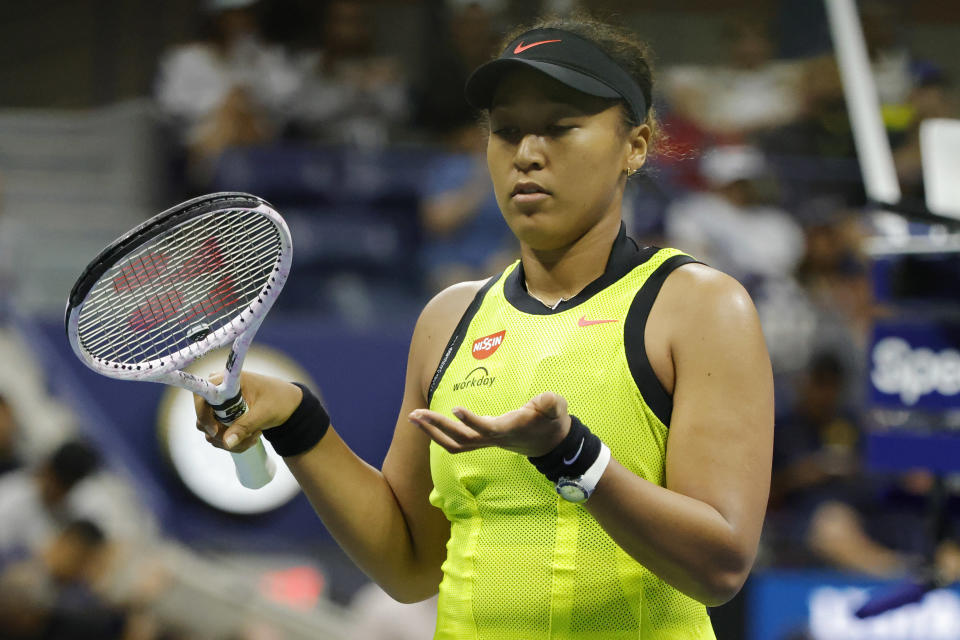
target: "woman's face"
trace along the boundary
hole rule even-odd
[[[503,79],[497,89],[490,113],[490,133],[487,149],[487,160],[497,200],[506,222],[521,242],[539,251],[567,247],[607,215],[619,218],[626,171],[640,168],[645,158],[649,127],[642,126],[625,133],[622,123],[622,107],[607,100],[583,94],[536,71],[523,69],[512,72]]]

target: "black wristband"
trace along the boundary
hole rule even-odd
[[[300,403],[287,420],[279,426],[264,431],[263,436],[270,442],[277,454],[287,457],[304,453],[314,447],[324,436],[330,425],[330,418],[320,401],[308,388],[299,383],[292,383],[301,389],[303,395]]]
[[[552,482],[557,482],[560,477],[578,477],[582,475],[590,468],[600,455],[601,447],[601,439],[594,434],[574,415],[570,415],[571,421],[571,427],[566,437],[552,450],[546,454],[536,457],[528,457],[529,461]]]

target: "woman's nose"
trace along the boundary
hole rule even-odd
[[[524,134],[517,146],[514,161],[516,168],[521,171],[528,171],[543,168],[545,161],[542,145],[542,138],[534,133]]]

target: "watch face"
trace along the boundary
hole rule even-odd
[[[584,489],[576,483],[568,481],[560,481],[557,486],[557,493],[563,498],[568,501],[578,503],[585,501],[588,497]]]

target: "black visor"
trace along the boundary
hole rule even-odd
[[[499,58],[486,63],[476,69],[465,84],[466,100],[477,109],[489,109],[497,87],[506,72],[521,67],[535,69],[572,88],[587,94],[600,97],[625,100],[637,124],[646,121],[647,103],[641,88],[628,73],[592,42],[566,31],[555,29],[536,29],[525,33],[509,44]]]

